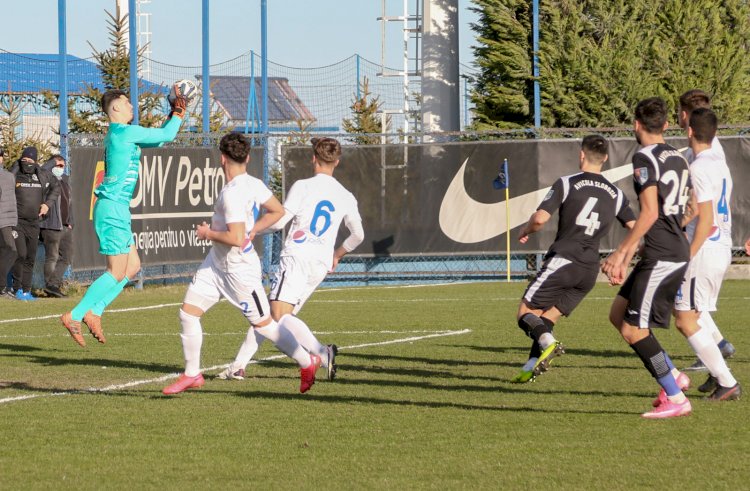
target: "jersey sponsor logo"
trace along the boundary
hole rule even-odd
[[[298,230],[293,233],[292,238],[293,241],[298,244],[304,243],[307,239],[307,234],[302,230]]]
[[[95,168],[90,200],[90,204],[89,219],[93,221],[93,211],[95,202],[97,198],[95,194],[96,188],[104,181],[105,171],[105,165],[104,161],[98,161]]]
[[[639,183],[641,185],[645,184],[648,179],[648,168],[644,167],[642,168],[638,168],[634,170],[634,176]]]
[[[497,218],[505,215],[506,200],[493,203],[482,203],[475,200],[468,194],[464,184],[465,169],[469,161],[468,157],[462,165],[450,183],[442,200],[439,212],[439,224],[442,231],[449,238],[460,243],[475,243],[485,241],[507,232],[506,221]],[[526,223],[530,214],[534,212],[542,200],[550,192],[551,186],[536,190],[514,197],[507,201],[510,211],[510,225],[511,229]],[[602,175],[611,182],[615,182],[634,174],[632,164],[627,164],[603,172]]]
[[[637,315],[638,315],[638,311],[637,310],[627,309],[627,314],[632,316]]]

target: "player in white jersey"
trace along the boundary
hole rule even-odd
[[[334,379],[336,370],[335,359],[337,347],[320,343],[305,323],[295,316],[329,271],[334,271],[341,257],[357,247],[365,238],[355,197],[333,177],[333,173],[340,160],[341,148],[339,142],[331,138],[312,139],[314,177],[295,182],[291,188],[284,203],[286,212],[283,218],[272,226],[269,230],[281,230],[288,222],[292,223],[280,256],[280,266],[273,280],[270,294],[272,318],[282,326],[292,332],[301,345],[311,353],[320,356],[329,380]],[[256,351],[263,338],[248,335],[235,360],[219,377],[226,379],[243,379],[245,368]],[[342,220],[350,232],[349,237],[336,249],[335,243]]]
[[[211,225],[204,223],[197,227],[198,239],[213,241],[211,250],[196,273],[186,293],[179,315],[182,327],[181,337],[186,363],[185,371],[176,382],[163,389],[165,395],[177,394],[191,388],[201,387],[205,382],[200,370],[200,356],[203,334],[200,317],[223,297],[230,303],[241,310],[251,325],[248,335],[254,337],[256,332],[272,341],[278,349],[294,359],[300,365],[301,379],[300,392],[306,392],[314,383],[316,370],[320,365],[320,357],[308,353],[284,327],[278,325],[271,317],[269,304],[261,280],[262,272],[260,262],[252,243],[256,233],[278,221],[284,214],[284,209],[268,188],[259,180],[247,174],[246,169],[250,153],[250,144],[240,133],[229,133],[220,141],[221,164],[227,181],[216,200]],[[257,219],[262,208],[266,213]]]
[[[697,108],[711,108],[710,96],[701,89],[693,89],[684,93],[679,100],[679,122],[681,127],[687,131],[690,114]],[[711,308],[702,310],[698,321],[700,326],[710,332],[721,350],[723,358],[728,358],[734,355],[736,348],[727,340],[723,336],[710,313],[716,310],[715,299]],[[727,221],[723,223],[727,232],[721,239],[711,238],[707,241],[705,246],[714,249],[726,249],[718,252],[731,262],[731,216],[728,205],[731,192],[731,176],[729,176],[730,188],[722,201],[720,193],[714,201],[717,206],[721,203],[725,203]],[[712,282],[711,287],[714,291],[715,297],[718,298],[719,291],[725,270],[729,267],[729,262],[706,260],[702,257],[692,259],[701,263],[700,270],[707,272],[713,271],[715,277],[719,276],[718,283]],[[717,137],[713,137],[709,153],[704,155],[723,162],[724,167],[726,167],[726,160],[724,151]],[[701,360],[697,359],[695,363],[684,370],[692,371],[707,371],[706,367]],[[695,155],[692,149],[688,148],[685,156],[690,164],[695,160]],[[710,387],[704,385],[700,387],[710,391]],[[687,227],[694,230],[695,222]],[[696,288],[703,288],[700,284]]]
[[[740,398],[741,388],[732,375],[710,331],[699,324],[698,320],[702,312],[715,310],[720,287],[725,272],[731,261],[731,215],[728,202],[731,196],[732,180],[722,152],[713,149],[712,144],[718,124],[716,116],[710,108],[697,108],[689,115],[688,138],[694,158],[689,167],[693,190],[693,204],[698,217],[687,224],[687,232],[691,245],[691,259],[682,284],[675,299],[675,318],[677,327],[687,339],[699,358],[710,372],[709,380],[698,389],[704,392],[711,392],[710,400],[731,400]]]

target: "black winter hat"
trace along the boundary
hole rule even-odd
[[[35,163],[37,162],[38,154],[37,148],[33,146],[29,146],[31,147],[26,147],[23,151],[21,157],[21,159],[25,158],[29,158],[30,159]]]

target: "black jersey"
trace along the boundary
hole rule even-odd
[[[659,218],[645,235],[645,246],[642,253],[644,259],[662,260],[679,262],[689,260],[689,243],[682,229],[681,224],[692,186],[687,161],[677,149],[665,143],[644,146],[633,157],[634,179],[634,189],[639,198],[643,190],[651,186],[657,186]]]
[[[623,192],[600,174],[585,172],[562,177],[556,181],[538,208],[551,214],[559,208],[559,220],[556,238],[548,252],[548,257],[558,255],[582,265],[599,268],[599,246],[601,238],[608,232],[615,218],[623,224],[636,219],[629,206],[629,202]]]

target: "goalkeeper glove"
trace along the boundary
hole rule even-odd
[[[181,93],[179,86],[175,85],[175,90],[176,96],[174,100],[170,102],[172,110],[170,116],[177,116],[184,120],[186,116],[188,101],[186,97]]]

